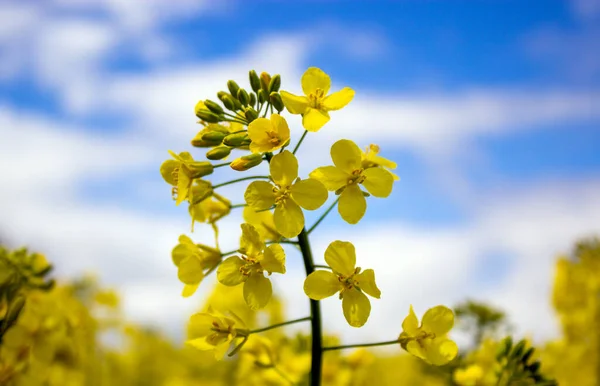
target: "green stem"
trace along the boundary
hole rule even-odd
[[[339,200],[339,196],[332,204],[321,216],[316,222],[316,223],[311,226],[307,233],[310,234],[324,219],[337,204]]]
[[[226,182],[219,184],[213,186],[213,190],[214,189],[231,184],[238,182],[239,182],[252,179],[269,179],[269,176],[247,176],[249,177],[245,177]]]
[[[247,204],[243,203],[245,204],[235,204],[230,206],[230,209],[242,208],[247,206]]]
[[[323,351],[322,346],[322,327],[320,305],[318,301],[310,299],[311,323],[312,336],[311,353],[311,361],[310,386],[321,386],[322,362],[322,355]],[[302,254],[306,275],[309,276],[314,270],[314,264],[306,228],[304,228],[298,236],[298,241]]]
[[[240,124],[244,125],[248,125],[248,123],[244,121],[239,120],[241,119],[237,119],[227,118],[226,116],[225,121],[230,122],[240,123]]]
[[[229,251],[224,253],[221,253],[221,256],[224,257],[238,252],[237,248],[236,250]]]
[[[296,145],[292,153],[295,154],[296,154],[297,151],[305,138],[308,132],[309,131],[305,130],[301,137],[299,141]]]
[[[364,347],[382,346],[386,345],[399,344],[399,340],[397,338],[396,340],[380,342],[372,343],[359,344],[345,345],[337,346],[323,347],[323,351],[337,350],[349,348]]]
[[[313,265],[313,268],[321,268],[325,269],[332,270],[332,268],[326,265]]]
[[[311,317],[306,317],[298,319],[297,319],[280,323],[254,330],[249,331],[248,334],[258,333],[266,331],[280,327],[287,325],[311,320]]]
[[[224,163],[213,165],[213,168],[217,168],[225,166],[229,166],[230,164],[230,162],[226,162]]]

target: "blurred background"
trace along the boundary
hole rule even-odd
[[[401,330],[400,324],[412,303],[418,314],[437,304],[453,305],[468,298],[487,302],[505,311],[517,332],[542,342],[559,334],[550,299],[556,255],[569,252],[576,239],[600,233],[600,2],[593,0],[551,1],[309,1],[24,0],[0,2],[0,241],[11,248],[23,245],[46,254],[62,279],[90,272],[123,295],[124,311],[130,320],[158,327],[180,340],[187,320],[213,286],[213,276],[193,298],[184,299],[170,253],[181,233],[200,241],[213,239],[210,228],[198,225],[192,235],[186,207],[176,207],[158,169],[170,150],[189,151],[199,159],[205,151],[191,149],[189,142],[200,128],[192,110],[199,99],[213,98],[230,78],[247,88],[248,69],[282,74],[282,89],[298,93],[302,74],[308,66],[320,67],[332,77],[334,91],[348,85],[357,91],[353,103],[332,115],[332,120],[317,134],[309,136],[298,153],[303,177],[316,166],[330,165],[329,146],[339,138],[352,139],[362,147],[378,143],[384,156],[397,161],[400,179],[389,199],[369,198],[367,214],[356,227],[344,223],[334,211],[314,235],[313,248],[319,262],[331,240],[348,240],[356,244],[359,267],[374,268],[383,298],[374,302],[370,320],[361,330],[347,326],[337,298],[324,300],[325,328],[340,335],[344,342],[393,339]],[[304,277],[300,255],[288,250],[288,274],[273,277],[275,289],[286,300],[290,318],[308,315],[308,302],[301,288]],[[223,250],[236,249],[241,212],[221,223],[221,241]],[[241,203],[244,184],[223,191],[236,203]],[[294,138],[302,133],[300,119],[287,114]],[[211,178],[218,184],[233,175],[216,173]],[[320,211],[308,216],[309,225]]]

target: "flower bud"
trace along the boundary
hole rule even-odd
[[[272,92],[269,97],[269,100],[271,104],[279,112],[280,112],[284,109],[284,105],[281,96],[276,92]]]
[[[191,145],[195,147],[211,147],[220,145],[222,142],[222,140],[216,141],[207,141],[202,138],[206,132],[204,131],[200,131],[191,141]]]
[[[222,107],[213,101],[209,100],[206,100],[204,103],[207,109],[216,114],[219,115],[223,113],[223,111]]]
[[[214,169],[213,165],[207,161],[195,161],[193,162],[189,162],[185,163],[185,167],[186,167],[190,170],[192,179],[200,178],[207,175],[212,174]]]
[[[240,88],[237,93],[237,98],[243,106],[248,106],[249,102],[249,96],[245,89],[241,88]]]
[[[261,89],[265,91],[268,95],[270,80],[271,82],[271,77],[268,73],[264,72],[262,72],[260,76]]]
[[[3,322],[3,329],[5,330],[9,327],[13,325],[16,321],[22,310],[25,304],[25,297],[20,295],[14,298],[8,307],[5,320]]]
[[[268,90],[269,93],[276,92],[278,91],[281,85],[281,77],[278,73],[271,78],[271,79],[269,83]]]
[[[259,78],[255,70],[251,70],[250,72],[249,70],[249,80],[252,88],[254,92],[258,92],[258,91],[261,87],[261,83]]]
[[[220,160],[228,156],[231,152],[231,148],[227,146],[219,146],[209,150],[206,154],[206,158],[210,160]]]
[[[249,105],[254,106],[255,106],[255,105],[257,101],[256,94],[252,93],[250,93]]]
[[[194,110],[196,116],[198,113],[198,111],[206,109],[206,107],[204,103],[204,101],[200,100],[195,106]]]
[[[228,94],[221,99],[224,105],[228,110],[235,111],[235,104],[233,98]]]
[[[228,134],[220,131],[210,131],[203,134],[201,139],[204,141],[214,143],[219,145],[222,141]]]
[[[237,96],[238,91],[240,88],[238,84],[234,81],[233,80],[229,80],[227,83],[228,90],[229,90],[231,95],[235,97],[236,96]]]
[[[250,107],[245,111],[245,115],[246,119],[248,122],[249,123],[253,121],[258,118],[258,113],[254,108]],[[252,95],[254,95],[253,93]]]
[[[253,153],[255,154],[250,154],[239,158],[233,161],[230,166],[233,170],[240,171],[245,171],[260,164],[263,161],[262,154],[258,153]]]
[[[267,93],[263,90],[262,89],[258,91],[258,100],[260,104],[264,103],[267,99]]]
[[[249,145],[251,141],[247,133],[245,132],[243,133],[231,134],[227,136],[223,139],[223,144],[224,144],[231,147],[237,147],[245,145]]]
[[[217,123],[221,121],[221,117],[218,115],[208,110],[199,110],[196,115],[200,119],[210,123]]]

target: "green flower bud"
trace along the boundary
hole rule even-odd
[[[227,83],[228,90],[229,90],[231,95],[235,97],[236,96],[237,96],[238,91],[240,88],[238,84],[234,81],[233,80],[229,80]]]
[[[3,330],[7,329],[15,323],[23,308],[25,304],[25,296],[17,295],[12,301],[8,307],[5,320],[4,319]]]
[[[523,353],[525,346],[525,342],[523,339],[516,344],[513,351],[511,355],[513,358],[517,358],[521,356]]]
[[[223,139],[223,144],[224,144],[231,147],[237,147],[247,145],[249,145],[251,141],[247,133],[245,132],[243,133],[231,134],[227,136]]]
[[[228,110],[235,111],[235,104],[233,98],[228,94],[221,99],[224,105]]]
[[[200,178],[207,175],[212,174],[214,169],[213,165],[207,161],[196,161],[190,162],[185,163],[185,167],[187,167],[191,172],[191,178],[193,179]]]
[[[279,91],[281,84],[281,77],[278,73],[271,78],[271,79],[269,83],[268,90],[269,93],[275,92]]]
[[[500,345],[497,352],[496,358],[499,359],[507,356],[510,351],[511,351],[512,347],[512,338],[509,336],[504,339]]]
[[[219,146],[209,150],[206,154],[206,158],[210,160],[220,160],[228,156],[231,152],[231,148],[227,146]]]
[[[281,96],[276,92],[272,92],[269,97],[269,100],[271,104],[279,112],[280,112],[284,109],[284,105]]]
[[[253,90],[256,94],[261,87],[261,83],[259,78],[255,70],[251,70],[250,72],[249,70],[249,78],[250,84]]]
[[[249,102],[249,96],[245,89],[240,88],[237,93],[237,98],[243,106],[248,106]]]
[[[268,96],[269,89],[269,85],[271,80],[271,76],[267,73],[266,72],[262,72],[260,76],[261,89],[265,91],[267,94]]]
[[[258,118],[258,113],[254,108],[250,107],[245,111],[245,115],[246,119],[248,122],[249,123]],[[254,95],[253,93],[252,95]]]
[[[541,366],[541,364],[539,361],[535,361],[535,362],[528,366],[526,366],[526,368],[530,373],[535,374],[538,372]]]
[[[249,105],[254,106],[255,106],[255,105],[257,101],[256,94],[252,93],[250,93]]]
[[[203,134],[201,139],[208,142],[221,144],[222,140],[229,134],[223,132],[217,131],[210,131],[208,132]]]
[[[522,363],[526,364],[531,357],[535,349],[532,347],[530,347],[530,348],[526,350],[521,359]]]
[[[196,115],[200,119],[210,123],[217,123],[221,121],[222,120],[220,116],[208,110],[199,110]]]
[[[221,144],[222,140],[218,141],[206,141],[202,139],[203,135],[207,132],[200,131],[191,141],[191,145],[195,147],[201,147],[199,148],[208,147],[212,147],[217,146]]]
[[[259,103],[263,103],[267,100],[267,96],[268,94],[262,89],[258,91],[258,99]]]
[[[217,93],[218,99],[222,101],[224,96],[231,95],[224,91],[220,91]]]
[[[207,99],[204,103],[207,109],[216,114],[219,115],[223,113],[223,111],[222,107],[213,101]]]
[[[260,164],[263,161],[262,154],[258,153],[253,153],[255,154],[250,154],[239,158],[233,161],[230,166],[233,170],[240,171],[245,171]]]

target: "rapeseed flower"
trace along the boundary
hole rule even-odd
[[[168,151],[174,159],[163,162],[160,168],[161,175],[167,183],[174,186],[172,191],[173,196],[176,200],[176,206],[188,198],[192,202],[192,192],[191,190],[194,180],[213,173],[214,168],[210,162],[202,161],[195,161],[188,152],[183,152],[178,155],[171,151]]]
[[[258,118],[251,122],[248,127],[248,135],[252,141],[249,146],[250,150],[254,153],[271,152],[280,148],[290,141],[290,130],[286,121],[283,117],[278,114],[271,114],[270,119],[264,118]]]
[[[225,316],[209,308],[208,312],[195,314],[191,316],[188,327],[188,339],[185,343],[201,351],[214,350],[215,358],[218,360],[222,359],[229,349],[233,341],[238,337],[246,337],[248,333],[242,320],[232,313],[230,317]]]
[[[383,168],[389,172],[393,176],[394,180],[398,180],[401,178],[388,169],[397,169],[397,164],[390,160],[378,155],[380,151],[379,145],[372,144],[367,147],[366,152],[362,152],[362,165],[363,169],[366,169],[374,167],[379,167]]]
[[[197,289],[204,277],[207,271],[214,270],[221,261],[222,258],[219,250],[205,245],[196,244],[186,235],[179,236],[179,244],[175,246],[172,252],[172,261],[178,268],[178,277],[181,282],[185,284],[182,294],[182,296],[187,297],[191,296]]]

